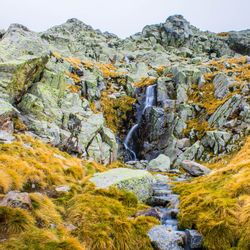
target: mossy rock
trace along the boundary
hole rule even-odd
[[[99,188],[108,188],[112,186],[115,186],[121,189],[122,189],[133,192],[137,197],[140,201],[147,201],[151,196],[153,191],[152,189],[152,185],[154,182],[154,178],[148,171],[142,170],[135,170],[124,168],[116,168],[103,173],[100,173],[95,175],[89,180],[93,183]]]

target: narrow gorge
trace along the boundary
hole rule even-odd
[[[192,25],[181,15],[167,17],[166,22],[147,26],[140,32],[122,40],[115,35],[97,30],[77,19],[73,18],[44,32],[35,32],[20,24],[11,24],[7,30],[0,30],[0,250],[155,250],[250,250],[250,46],[250,30],[216,33],[200,30]]]

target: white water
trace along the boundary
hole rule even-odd
[[[156,84],[154,85],[148,86],[146,90],[146,97],[145,101],[143,105],[144,106],[143,110],[138,119],[138,121],[140,121],[142,116],[147,108],[153,106],[155,99],[155,90]],[[128,151],[132,158],[132,160],[137,160],[137,158],[136,154],[133,150],[129,145],[130,141],[131,141],[132,137],[138,126],[138,123],[134,125],[133,126],[129,131],[125,139],[124,144],[125,149]]]
[[[128,146],[129,144],[130,139],[131,141],[132,135],[133,135],[135,130],[137,129],[138,125],[139,124],[135,124],[129,131],[129,132],[126,137],[124,143],[125,149],[129,151],[130,152],[132,156],[132,160],[137,160],[137,159],[135,152]]]
[[[144,113],[147,108],[152,106],[154,102],[155,98],[155,89],[156,85],[150,85],[152,86],[148,86],[146,90],[146,98],[143,111],[142,114],[144,114]]]

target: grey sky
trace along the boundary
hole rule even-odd
[[[232,30],[240,30],[250,28],[250,17],[249,13],[250,7],[250,0],[2,0],[1,7],[0,28],[6,29],[12,23],[21,23],[33,30],[38,31],[43,31],[52,26],[63,23],[70,18],[75,17],[90,25],[103,31],[108,31],[116,34],[121,37],[125,37],[142,30],[145,25],[164,22],[167,17],[174,14],[181,14],[194,25],[203,30],[208,30],[216,32]]]

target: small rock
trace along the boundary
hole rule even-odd
[[[202,246],[203,239],[201,234],[198,231],[194,230],[187,230],[189,229],[185,230],[185,233],[187,238],[187,242],[189,249],[193,250],[194,249],[200,249]]]
[[[155,208],[148,208],[150,209],[143,210],[136,213],[135,217],[144,216],[149,216],[154,217],[160,220],[161,217],[159,211]]]
[[[0,143],[10,143],[15,140],[15,137],[13,136],[9,133],[5,131],[1,130],[0,133]]]
[[[147,170],[149,171],[158,172],[168,172],[170,169],[170,158],[167,156],[163,154],[161,154],[156,158],[154,159],[149,162]]]
[[[7,193],[1,201],[0,204],[0,206],[6,206],[10,207],[28,209],[32,209],[32,205],[31,200],[28,193],[24,192],[22,193],[18,191],[9,191],[11,192]]]
[[[59,186],[54,189],[58,192],[66,192],[66,193],[70,191],[71,189],[71,187],[67,185],[61,185],[63,186]]]
[[[204,166],[200,164],[193,161],[188,160],[184,160],[183,162],[182,160],[181,166],[183,169],[191,175],[195,177],[209,174],[211,171],[211,170]]]

